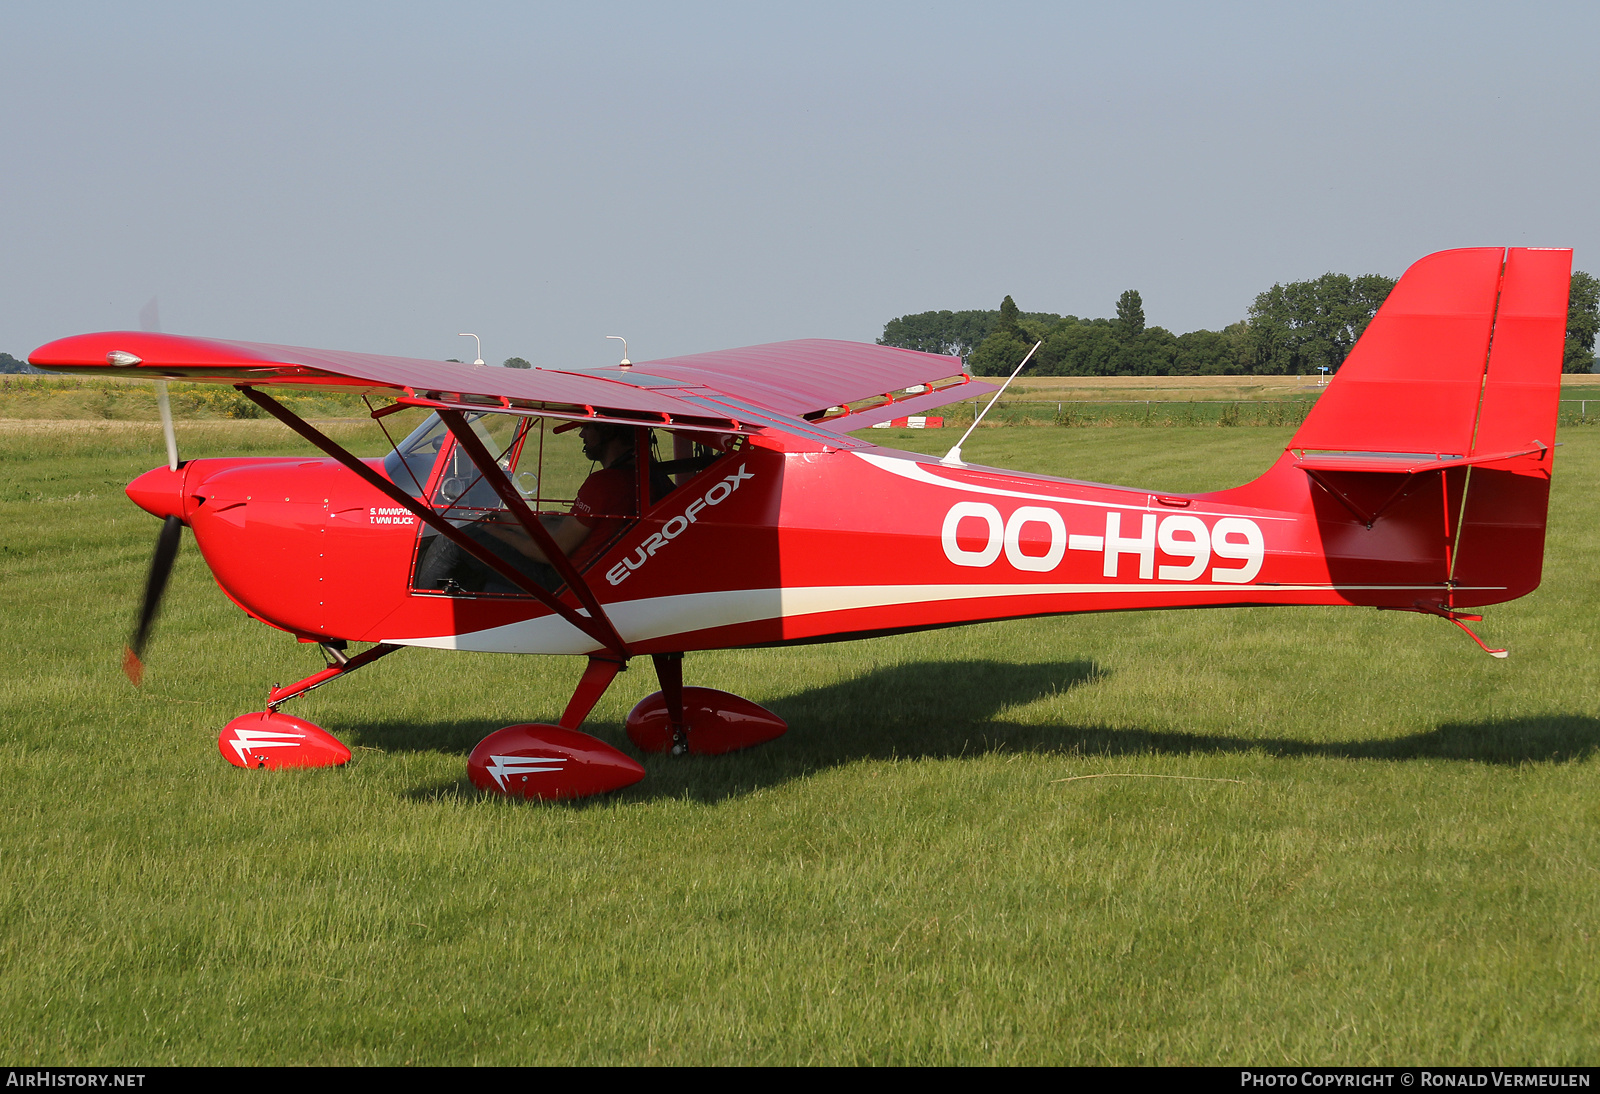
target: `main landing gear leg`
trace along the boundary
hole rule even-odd
[[[325,767],[341,765],[350,759],[351,753],[343,743],[319,727],[302,719],[280,713],[278,709],[283,703],[398,650],[400,646],[379,644],[353,657],[346,657],[337,648],[323,647],[332,660],[327,668],[288,686],[275,686],[270,690],[266,710],[241,716],[229,722],[218,737],[218,747],[224,759],[235,766],[249,768]]]
[[[653,661],[660,685],[671,734],[670,753],[676,757],[688,753],[688,726],[685,720],[682,678],[682,653],[668,653],[653,655]]]
[[[618,789],[643,779],[645,771],[636,761],[577,729],[625,663],[620,658],[592,655],[559,725],[525,724],[504,727],[480,741],[468,759],[468,776],[479,789],[511,796],[548,799],[578,798]],[[702,755],[729,752],[769,741],[788,730],[782,718],[747,700],[715,689],[682,686],[682,654],[652,655],[662,690],[641,701],[628,716],[626,728],[630,738],[642,751]]]
[[[587,717],[617,675],[626,669],[626,663],[621,659],[596,655],[591,656],[575,691],[558,723],[562,728],[577,729]]]
[[[682,653],[656,654],[653,659],[662,690],[642,700],[629,715],[625,728],[631,740],[643,751],[706,755],[732,752],[769,741],[786,732],[787,724],[773,713],[741,697],[709,688],[682,686]]]

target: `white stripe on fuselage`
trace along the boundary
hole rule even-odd
[[[953,490],[992,496],[1045,501],[1063,505],[1076,505],[1107,509],[1151,510],[1149,493],[1130,491],[1126,493],[1145,498],[1143,502],[1132,500],[1094,500],[1011,490],[982,484],[957,481],[935,474],[929,465],[912,459],[891,457],[860,451],[851,454],[875,467],[909,480]],[[1254,520],[1294,521],[1297,517],[1271,515],[1252,509],[1243,509],[1220,511],[1186,508],[1182,511],[1191,515],[1228,516],[1246,513]],[[1096,488],[1117,491],[1125,488],[1098,485]]]
[[[1439,585],[1392,585],[1164,583],[1005,584],[954,584],[835,586],[714,591],[618,602],[607,606],[607,614],[625,643],[631,644],[677,634],[748,623],[858,609],[973,599],[1105,594],[1145,594],[1157,598],[1172,593],[1223,592],[1233,603],[1270,601],[1282,594],[1300,592],[1439,591]],[[580,654],[594,652],[601,646],[560,617],[553,614],[488,629],[452,635],[383,638],[384,643],[466,651],[551,654]],[[1471,587],[1488,591],[1502,587]]]

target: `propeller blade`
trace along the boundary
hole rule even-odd
[[[177,470],[179,463],[178,453],[172,417],[167,382],[158,379],[155,383],[158,407],[167,450],[169,470]],[[158,297],[152,297],[140,312],[140,330],[148,332],[161,332],[161,326]]]
[[[169,470],[177,471],[179,464],[179,460],[168,390],[167,382],[159,380],[155,382],[159,414],[167,450]]]
[[[178,517],[168,516],[164,521],[152,559],[144,598],[136,628],[125,653],[123,670],[137,687],[142,681],[143,667],[141,657],[159,611],[162,597],[175,561],[180,541],[183,523]]]

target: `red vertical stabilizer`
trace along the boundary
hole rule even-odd
[[[1570,281],[1571,250],[1475,248],[1436,253],[1416,263],[1402,277],[1289,444],[1289,455],[1260,480],[1227,494],[1236,501],[1288,503],[1303,495],[1315,513],[1319,535],[1334,583],[1377,586],[1399,580],[1437,584],[1439,593],[1418,598],[1417,606],[1457,609],[1507,601],[1532,591],[1540,580]],[[1385,603],[1385,593],[1375,586],[1370,603]]]
[[[1500,248],[1475,248],[1440,252],[1418,261],[1403,275],[1289,445],[1292,450],[1354,452],[1466,454],[1470,447],[1492,335],[1504,251]]]

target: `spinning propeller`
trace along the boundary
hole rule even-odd
[[[179,517],[169,515],[164,520],[153,556],[137,623],[126,649],[123,664],[124,672],[136,686],[141,685],[143,672],[142,656],[152,630],[178,551],[183,523]],[[159,379],[155,383],[159,411],[168,458],[168,469],[175,472],[180,467],[167,383]],[[147,332],[160,332],[158,298],[153,298],[140,312],[140,329]]]
[[[177,516],[168,516],[164,520],[152,558],[144,596],[137,623],[124,656],[124,671],[136,686],[142,682],[143,666],[141,658],[160,608],[161,600],[177,555],[183,523]]]

